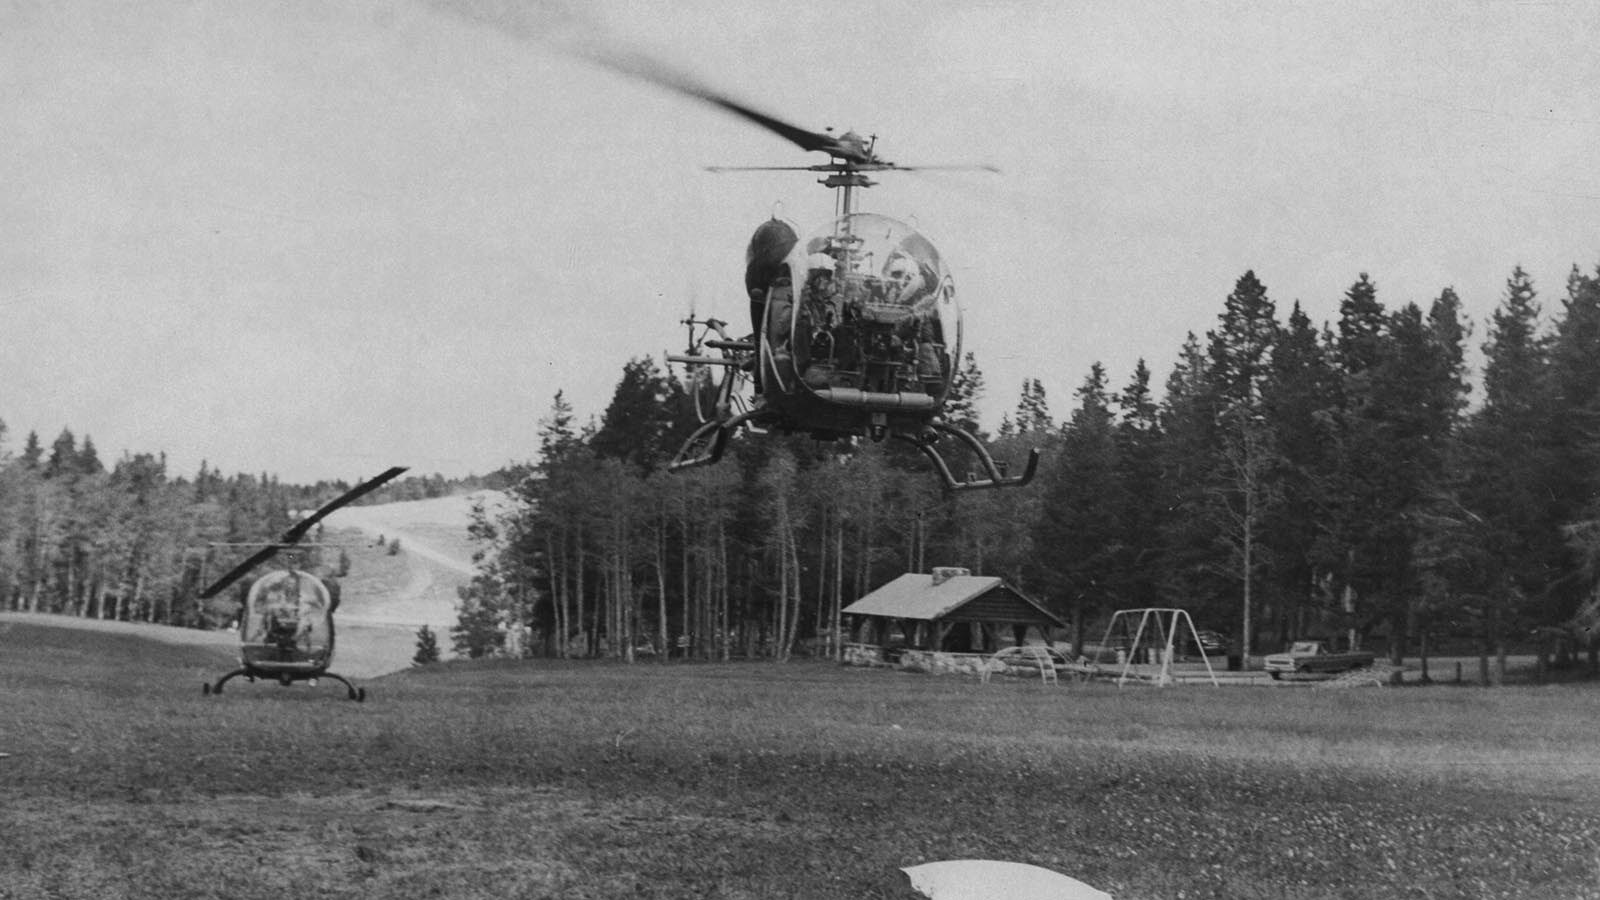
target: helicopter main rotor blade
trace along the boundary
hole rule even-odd
[[[540,43],[630,77],[709,103],[779,136],[806,151],[821,151],[852,162],[873,162],[872,157],[826,133],[812,131],[770,115],[705,84],[694,77],[646,53],[624,45],[621,38],[605,32],[600,22],[574,11],[572,7],[562,3],[522,3],[511,0],[434,0],[434,5],[469,20],[532,42]]]
[[[258,565],[274,556],[279,551],[279,545],[274,544],[264,547],[218,579],[199,594],[200,599],[205,600],[211,599],[248,573]]]
[[[296,543],[314,526],[332,512],[369,493],[408,470],[408,467],[393,467],[376,476],[360,484],[321,507],[314,513],[286,531],[278,543],[287,544]]]
[[[269,559],[285,546],[295,544],[319,522],[334,511],[374,490],[408,470],[407,467],[392,467],[379,475],[360,484],[321,507],[312,514],[287,530],[276,543],[265,546],[218,579],[200,593],[200,599],[211,599],[263,562]]]
[[[1000,174],[1000,169],[993,164],[969,164],[917,165],[907,166],[894,165],[888,167],[897,171],[916,172],[941,171],[966,172],[985,172],[993,174]]]
[[[836,167],[825,166],[706,166],[703,170],[713,173],[742,172],[769,171],[830,171]]]
[[[908,172],[953,171],[984,172],[998,174],[1000,170],[995,166],[987,164],[956,164],[924,166],[920,165],[905,166],[886,162],[847,165],[834,163],[805,166],[711,166],[705,167],[705,171],[715,173],[754,171],[812,171],[823,172],[848,170],[861,172],[892,171]]]
[[[807,129],[770,115],[701,83],[686,73],[673,69],[660,61],[638,52],[601,46],[591,41],[573,50],[584,58],[615,71],[708,103],[777,135],[804,150],[826,152],[833,156],[860,163],[870,161],[871,157],[842,143],[832,135]]]

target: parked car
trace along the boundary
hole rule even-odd
[[[1305,676],[1325,675],[1329,676],[1354,669],[1371,667],[1375,660],[1375,654],[1364,651],[1335,652],[1323,641],[1297,641],[1292,643],[1287,652],[1266,656],[1263,667],[1275,681],[1286,675]]]
[[[1232,643],[1225,636],[1218,632],[1210,630],[1199,630],[1195,635],[1199,641],[1199,648],[1208,656],[1222,656],[1226,655]]]

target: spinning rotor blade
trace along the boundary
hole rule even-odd
[[[298,542],[313,526],[334,511],[369,493],[408,470],[408,467],[393,467],[359,485],[349,491],[324,505],[311,515],[292,527],[280,537],[279,544],[290,544]]]
[[[854,163],[874,162],[873,157],[827,133],[812,131],[774,117],[702,84],[687,74],[673,69],[658,60],[636,52],[604,47],[587,41],[585,46],[576,49],[580,56],[618,72],[711,104],[777,135],[806,151],[820,151]]]
[[[265,546],[210,585],[199,595],[201,599],[211,599],[258,565],[274,556],[280,549],[296,543],[320,521],[334,511],[370,492],[407,471],[407,467],[392,467],[379,475],[362,483],[321,507],[315,512],[286,531],[276,543]]]
[[[887,162],[874,162],[872,163],[846,165],[835,163],[806,166],[711,166],[705,167],[705,171],[715,173],[751,171],[815,171],[820,172],[849,170],[862,172],[889,171],[909,172],[952,171],[985,172],[998,174],[1000,170],[996,166],[985,164],[958,164],[923,166],[904,166]]]
[[[213,583],[199,594],[199,598],[204,600],[213,598],[251,570],[277,553],[279,548],[277,545],[268,545],[257,552]]]
[[[538,42],[626,75],[713,105],[773,133],[807,151],[821,151],[856,164],[878,161],[870,154],[827,133],[811,131],[762,112],[704,84],[693,77],[648,54],[626,47],[618,36],[606,33],[599,22],[586,18],[564,3],[523,3],[512,0],[435,0],[435,5],[460,16],[529,41]]]
[[[833,167],[823,165],[817,166],[711,166],[703,167],[706,172],[716,173],[758,171],[830,171]]]

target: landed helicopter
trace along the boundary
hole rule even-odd
[[[204,695],[221,694],[226,682],[241,675],[248,681],[273,680],[286,687],[296,681],[305,681],[313,687],[321,677],[344,684],[349,700],[365,701],[366,688],[357,688],[342,676],[329,671],[334,651],[334,614],[339,604],[339,584],[331,578],[292,566],[262,575],[243,589],[240,629],[241,650],[239,667],[202,686]],[[406,467],[394,467],[342,494],[287,530],[276,542],[267,544],[201,592],[200,599],[212,599],[281,551],[297,552],[309,547],[299,541],[324,517],[407,471]]]
[[[963,333],[954,284],[945,260],[929,240],[902,221],[855,209],[856,192],[876,184],[867,173],[932,167],[901,167],[875,155],[876,138],[809,132],[715,95],[694,94],[774,132],[808,151],[827,152],[830,162],[807,166],[742,167],[736,170],[825,172],[819,183],[836,191],[836,219],[802,238],[796,226],[774,216],[755,230],[746,252],[745,289],[750,302],[751,335],[732,339],[721,320],[688,318],[689,350],[667,360],[687,366],[688,384],[700,424],[668,467],[674,471],[719,462],[731,437],[742,427],[785,433],[808,433],[821,440],[892,437],[912,444],[930,460],[948,491],[1013,487],[1028,484],[1036,472],[1040,453],[1031,450],[1022,474],[1008,476],[975,435],[944,420],[942,412],[954,382]],[[937,445],[947,437],[965,446],[981,470],[958,480]]]

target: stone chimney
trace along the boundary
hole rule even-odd
[[[971,574],[969,569],[960,567],[934,567],[932,570],[932,586],[939,586],[953,577],[962,576],[967,576]]]

